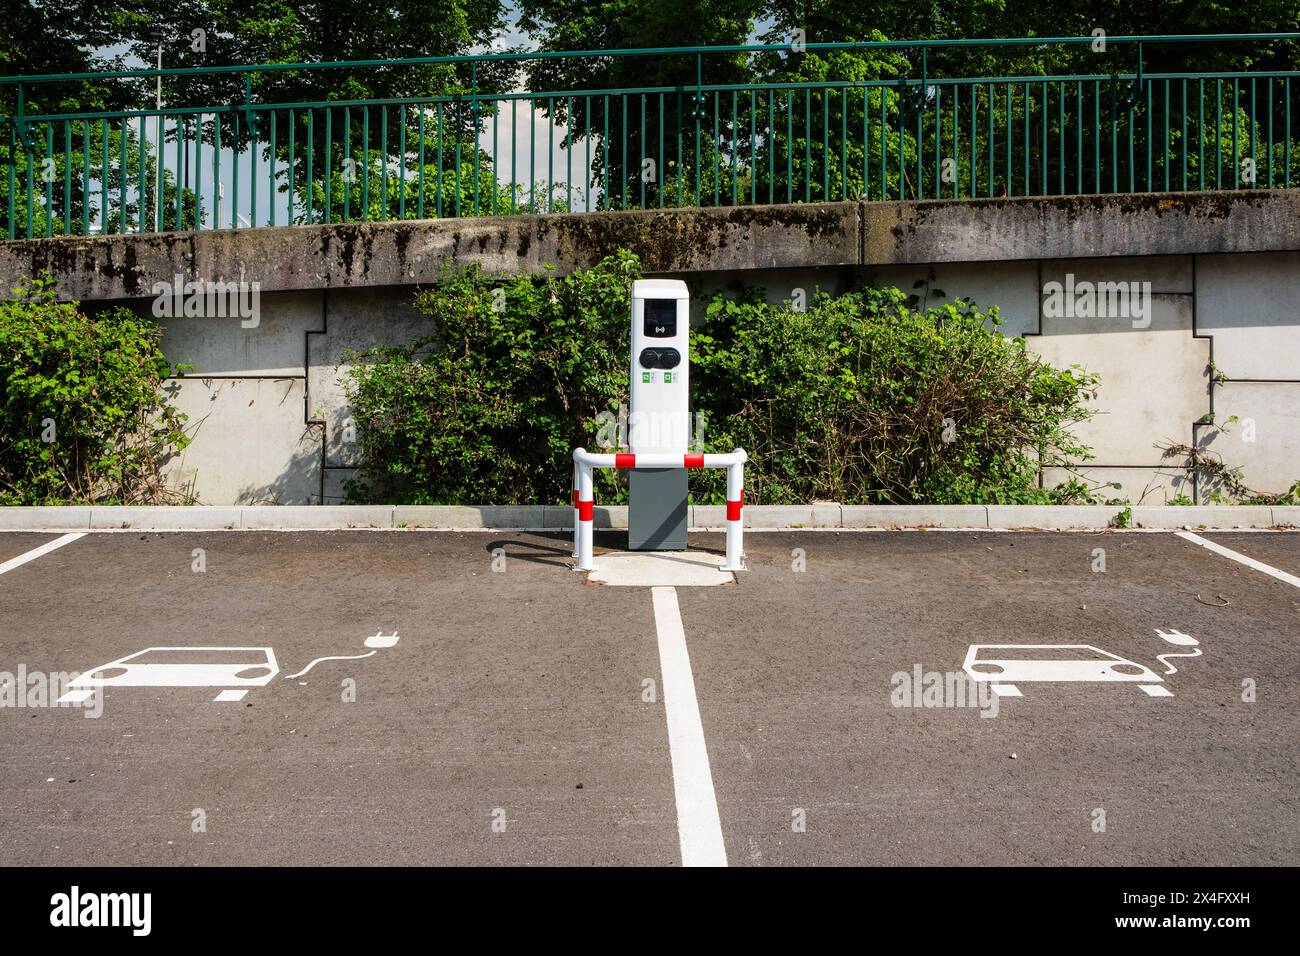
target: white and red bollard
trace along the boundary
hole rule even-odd
[[[580,448],[574,451],[574,553],[577,570],[594,571],[593,546],[594,495],[593,469],[598,468],[632,469],[637,467],[654,468],[727,468],[726,539],[726,555],[721,571],[746,571],[743,561],[743,467],[748,455],[742,448],[726,454],[625,453],[607,454],[591,454]]]

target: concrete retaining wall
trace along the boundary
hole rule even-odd
[[[1205,503],[1214,489],[1194,487],[1166,447],[1193,444],[1222,456],[1255,490],[1281,492],[1300,474],[1300,197],[1296,192],[1244,192],[911,203],[841,203],[712,210],[681,210],[44,240],[0,244],[0,281],[47,269],[60,278],[64,293],[93,302],[122,301],[147,310],[151,285],[180,273],[188,278],[259,281],[262,287],[260,324],[246,329],[237,319],[164,318],[164,352],[195,370],[171,383],[177,405],[189,415],[194,442],[172,466],[173,478],[211,505],[337,504],[358,465],[342,383],[348,351],[407,341],[429,328],[410,303],[414,291],[451,263],[480,262],[489,272],[539,272],[550,262],[561,272],[588,265],[622,245],[640,252],[649,272],[686,278],[697,317],[713,292],[737,281],[763,287],[772,301],[874,281],[910,290],[920,280],[931,304],[965,296],[1002,309],[1005,334],[1025,336],[1030,348],[1057,365],[1078,365],[1101,374],[1096,417],[1077,430],[1097,454],[1080,475],[1111,486],[1106,496],[1155,505],[1179,496]],[[1123,318],[1066,318],[1045,309],[1044,285],[1065,278],[1150,283],[1153,301],[1150,326],[1138,330]],[[1050,468],[1042,478],[1050,486],[1070,476]]]

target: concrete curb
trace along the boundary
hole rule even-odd
[[[98,506],[0,507],[0,531],[65,532],[83,530],[118,531],[313,530],[400,529],[468,531],[569,531],[573,524],[573,508],[564,505],[530,506],[200,506],[170,507]],[[956,505],[874,506],[821,502],[800,506],[746,506],[745,527],[755,530],[917,530],[930,529],[1095,531],[1119,528],[1120,506]],[[1147,530],[1218,530],[1300,528],[1300,506],[1134,506],[1128,509],[1128,528]],[[691,530],[720,530],[725,523],[722,506],[691,506],[689,519]],[[627,506],[596,506],[595,528],[619,530],[627,528]]]

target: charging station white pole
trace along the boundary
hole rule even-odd
[[[634,281],[631,292],[630,389],[627,445],[632,453],[682,455],[688,451],[690,436],[689,388],[690,302],[686,283],[675,279],[647,279]],[[643,467],[628,474],[628,549],[685,551],[687,544],[688,508],[688,479],[680,463],[664,468]]]
[[[628,446],[633,453],[685,453],[689,447],[689,292],[682,280],[651,279],[634,281],[632,290],[631,367]]]

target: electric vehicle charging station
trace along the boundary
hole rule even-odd
[[[726,555],[721,571],[744,570],[742,545],[743,465],[748,457],[742,448],[726,454],[690,453],[689,366],[689,292],[682,280],[652,279],[633,282],[631,312],[630,392],[627,453],[592,454],[579,447],[574,453],[574,552],[579,570],[594,570],[592,547],[594,495],[593,468],[616,468],[629,470],[628,550],[686,550],[688,468],[727,468]]]
[[[689,294],[683,280],[635,280],[632,291],[631,356],[628,446],[633,453],[686,454],[689,441]],[[628,550],[686,550],[688,484],[685,467],[659,469],[639,468],[629,472]]]

